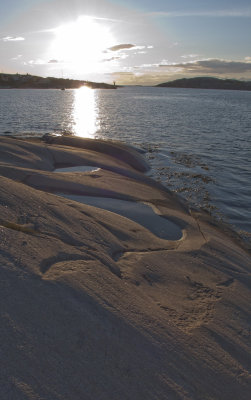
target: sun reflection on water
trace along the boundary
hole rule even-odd
[[[95,134],[98,129],[98,117],[96,97],[96,90],[86,87],[82,87],[75,90],[74,96],[73,119],[73,124],[72,128],[74,135],[78,136],[90,138],[94,138]]]

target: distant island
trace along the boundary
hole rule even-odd
[[[80,87],[85,86],[92,88],[112,89],[116,89],[117,87],[114,82],[113,85],[105,83],[100,83],[81,80],[66,79],[62,78],[48,77],[44,78],[39,76],[35,76],[28,74],[23,75],[21,74],[12,74],[0,73],[0,89],[12,88],[25,89],[75,89]]]
[[[196,77],[194,78],[187,78],[179,79],[156,85],[156,87],[161,87],[184,88],[208,89],[211,89],[236,90],[240,90],[251,91],[251,81],[243,81],[232,79],[221,79],[210,77]]]

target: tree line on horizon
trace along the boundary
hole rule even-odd
[[[28,74],[12,74],[0,73],[0,88],[28,88],[51,89],[75,89],[80,87],[85,86],[92,88],[102,88],[113,89],[117,87],[116,85],[112,84],[94,82],[82,80],[67,79],[63,78],[48,77],[44,78],[45,77],[36,76]]]

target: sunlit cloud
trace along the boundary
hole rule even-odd
[[[217,59],[207,59],[201,60],[193,61],[185,63],[175,63],[171,64],[167,63],[168,64],[161,63],[158,67],[170,69],[171,68],[180,69],[185,72],[201,73],[205,73],[210,74],[208,73],[221,74],[227,74],[231,73],[236,74],[240,73],[251,72],[251,63],[249,60],[241,61],[236,61]]]
[[[182,55],[181,58],[187,59],[194,58],[198,57],[198,54],[188,54],[186,55]]]
[[[63,63],[62,61],[55,59],[50,59],[49,61],[41,58],[36,58],[38,59],[32,59],[28,61],[24,61],[23,64],[24,65],[30,66],[43,65],[45,66],[49,64],[59,64]]]
[[[159,64],[159,66],[168,66],[173,65],[176,63],[172,63],[167,60],[168,59],[163,59]]]
[[[134,66],[134,69],[150,69],[154,68],[159,67],[159,64],[155,63],[144,63],[146,64],[142,64],[138,66]]]
[[[110,51],[117,52],[117,51],[126,50],[124,51],[131,50],[138,50],[151,49],[154,47],[151,45],[147,46],[143,45],[127,44],[121,44],[113,46],[109,48],[104,52]]]
[[[108,62],[118,60],[122,59],[121,58],[120,56],[117,56],[113,57],[106,59],[102,60],[105,62]]]
[[[117,61],[117,64],[116,61],[120,60],[124,60],[130,56],[141,55],[147,54],[148,50],[152,49],[154,47],[151,45],[141,45],[129,44],[125,43],[127,44],[121,44],[113,46],[104,51],[105,54],[107,54],[107,58],[106,58],[102,61],[110,62],[115,61],[115,63],[113,63],[113,66],[119,65]],[[114,51],[116,54],[116,56],[109,57]]]
[[[109,62],[121,60],[124,60],[129,57],[129,55],[124,53],[119,53],[119,55],[118,56],[114,56],[109,58],[103,59],[104,62]]]
[[[113,46],[109,48],[108,49],[108,50],[113,51],[119,51],[121,50],[134,48],[137,46],[133,44],[120,44],[118,45]]]
[[[20,54],[10,59],[15,61],[17,60],[20,60],[23,56]]]
[[[148,16],[165,17],[217,17],[235,17],[250,18],[251,16],[251,8],[247,9],[233,10],[217,10],[185,11],[159,11],[151,12],[147,13]]]
[[[47,63],[47,61],[37,58],[39,59],[31,60],[27,61],[29,62],[24,61],[23,64],[24,65],[32,66],[39,65],[46,65]]]
[[[135,45],[134,50],[141,50],[146,49],[146,46],[142,45],[141,46],[139,45],[137,46],[136,47]]]
[[[24,41],[25,39],[25,38],[20,36],[12,37],[14,36],[6,36],[0,39],[5,42],[9,42]]]
[[[136,85],[140,84],[145,85],[154,85],[164,81],[167,79],[161,78],[161,74],[158,75],[154,74],[137,71],[123,71],[121,72],[115,72],[109,75],[111,79],[116,81],[120,84],[125,85]]]
[[[124,77],[128,78],[129,77],[131,78],[135,76],[135,73],[134,72],[126,71],[117,71],[119,72],[115,72],[108,74],[106,74],[114,77]]]
[[[104,17],[88,16],[88,17],[93,19],[94,20],[101,21],[116,22],[123,22],[122,20],[118,19]]]
[[[228,77],[231,78],[243,79],[244,75],[251,78],[251,57],[247,57],[242,61],[237,61],[218,59],[206,59],[193,61],[189,61],[182,63],[169,62],[163,59],[161,63],[145,63],[119,71],[110,74],[111,78],[117,81],[118,84],[125,85],[133,85],[137,84],[148,85],[154,85],[183,77],[208,76]]]

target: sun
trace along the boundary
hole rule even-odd
[[[50,57],[57,60],[59,63],[63,63],[66,67],[76,72],[88,73],[92,72],[96,72],[100,69],[100,65],[104,58],[104,53],[106,49],[112,46],[114,42],[114,38],[111,31],[104,21],[87,16],[80,16],[76,21],[65,24],[54,29],[55,37],[50,48]]]

